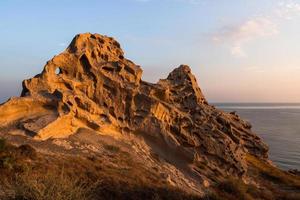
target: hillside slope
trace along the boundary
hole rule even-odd
[[[242,119],[234,113],[226,113],[208,104],[198,85],[195,77],[188,66],[182,65],[172,71],[166,79],[162,79],[156,84],[146,82],[142,80],[142,69],[131,61],[126,59],[119,43],[112,38],[96,34],[85,33],[77,35],[66,50],[47,62],[42,72],[34,77],[23,82],[23,89],[21,97],[13,98],[0,106],[0,135],[15,144],[30,144],[43,154],[48,155],[70,156],[79,155],[85,158],[92,156],[107,161],[110,156],[104,152],[117,149],[124,152],[147,171],[158,173],[160,178],[167,184],[191,194],[203,196],[208,188],[212,187],[230,177],[258,187],[262,184],[253,171],[254,163],[276,169],[268,163],[268,148],[256,134],[252,132],[250,124]],[[121,166],[117,163],[117,168],[127,167]]]

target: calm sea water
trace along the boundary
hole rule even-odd
[[[278,166],[283,169],[300,169],[300,104],[285,104],[263,103],[217,103],[219,104],[214,104],[216,107],[226,111],[236,111],[242,118],[247,120],[253,125],[253,129],[269,146],[270,150],[269,154],[272,161]]]

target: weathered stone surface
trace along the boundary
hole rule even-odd
[[[245,161],[245,154],[249,153],[262,159],[267,159],[268,147],[251,130],[251,125],[241,119],[234,113],[225,113],[208,104],[198,85],[195,77],[188,66],[182,65],[172,71],[166,79],[162,79],[156,84],[147,83],[141,80],[142,72],[141,68],[125,58],[119,43],[111,38],[97,34],[86,33],[77,35],[66,50],[47,62],[41,74],[23,82],[22,97],[13,99],[0,106],[0,123],[2,128],[12,124],[29,132],[34,138],[42,140],[53,138],[67,137],[77,132],[80,127],[94,130],[101,134],[113,135],[118,134],[122,135],[131,134],[138,136],[142,136],[155,153],[177,166],[201,177],[209,184],[210,177],[224,177],[228,175],[243,176],[247,168]]]

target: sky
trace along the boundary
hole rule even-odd
[[[152,0],[88,0],[84,1],[76,0],[0,0],[0,103],[6,100],[11,96],[20,96],[22,80],[30,78],[41,72],[46,62],[64,50],[76,34],[88,32],[112,36],[120,42],[127,58],[142,66],[144,72],[142,79],[151,82],[156,82],[181,64],[186,64],[190,66],[197,79],[198,83],[209,102],[300,102],[300,0]]]

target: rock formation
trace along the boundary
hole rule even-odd
[[[251,125],[238,117],[235,113],[226,113],[208,104],[198,85],[195,77],[188,66],[182,65],[172,71],[166,79],[162,79],[156,84],[141,81],[142,69],[131,61],[125,58],[119,43],[112,38],[96,34],[85,33],[77,35],[66,50],[47,62],[42,72],[33,78],[24,81],[21,97],[11,99],[7,102],[0,106],[0,125],[2,130],[17,129],[24,131],[28,135],[38,140],[46,140],[50,138],[66,138],[75,133],[80,129],[88,129],[100,134],[122,137],[129,135],[143,138],[149,146],[168,161],[196,176],[206,179],[224,177],[229,175],[243,177],[247,169],[244,155],[249,154],[267,161],[268,157],[268,147],[251,130]]]

